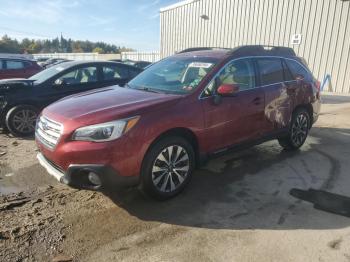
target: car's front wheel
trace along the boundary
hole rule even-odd
[[[306,109],[302,108],[300,108],[293,113],[292,119],[289,132],[287,136],[282,137],[278,139],[279,143],[283,148],[293,150],[300,148],[304,143],[308,135],[308,134],[310,127],[310,117],[309,113]]]
[[[38,112],[35,107],[27,105],[22,105],[14,107],[7,112],[6,119],[6,126],[10,133],[18,137],[23,137],[33,135],[35,130],[36,120],[38,116]]]
[[[192,146],[185,138],[172,136],[161,139],[152,146],[146,155],[143,164],[141,175],[141,187],[144,192],[158,199],[162,200],[170,198],[181,192],[189,181],[195,166],[195,154]]]

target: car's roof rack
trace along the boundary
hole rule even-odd
[[[198,47],[188,48],[183,50],[177,53],[186,53],[195,51],[216,50],[227,50],[228,52],[236,57],[247,56],[267,56],[265,55],[272,56],[296,56],[296,54],[292,48],[279,46],[257,45],[244,45],[246,46],[241,46],[234,48],[209,47]]]
[[[178,52],[178,54],[183,53],[198,51],[213,50],[232,50],[231,48],[227,48],[215,47],[194,47],[192,48],[188,48]]]
[[[232,55],[241,57],[242,56],[267,56],[265,55],[274,56],[296,56],[295,52],[292,48],[279,46],[258,45],[247,45],[245,46],[240,46],[233,49],[230,52]]]

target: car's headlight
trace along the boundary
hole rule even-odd
[[[75,131],[72,137],[73,140],[85,141],[102,142],[114,140],[118,138],[131,129],[138,121],[140,117],[136,116],[131,118],[114,121],[105,123],[87,126],[79,128]]]

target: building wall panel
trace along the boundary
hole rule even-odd
[[[161,10],[161,30],[161,57],[169,56],[186,48],[203,46],[210,47],[226,47],[230,48],[240,45],[252,44],[279,45],[292,47],[298,55],[303,57],[308,61],[310,68],[318,79],[322,80],[327,73],[331,75],[333,89],[327,91],[350,93],[350,1],[332,0],[191,0],[186,0],[183,4]],[[293,34],[302,34],[301,45],[292,45],[291,38]]]

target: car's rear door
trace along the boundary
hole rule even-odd
[[[202,102],[205,118],[205,122],[208,138],[215,149],[226,148],[245,141],[255,139],[260,136],[260,128],[264,120],[264,93],[262,89],[256,87],[256,83],[255,70],[251,59],[237,59],[226,65],[218,75],[217,85],[226,84],[234,84],[239,86],[239,91],[235,95],[220,98],[220,103],[213,103],[213,97],[210,96],[202,98]],[[215,84],[212,81],[204,92],[204,94],[211,94],[208,90],[218,88],[210,86]]]
[[[256,59],[256,63],[259,74],[259,82],[260,88],[265,92],[265,115],[264,122],[261,129],[262,134],[272,134],[288,127],[291,117],[294,101],[294,94],[291,90],[294,88],[293,83],[286,81],[283,63],[283,59],[278,57],[264,57]]]
[[[123,86],[132,78],[130,73],[129,70],[129,66],[121,64],[105,64],[103,65],[102,66],[102,81],[104,86],[118,85]]]

